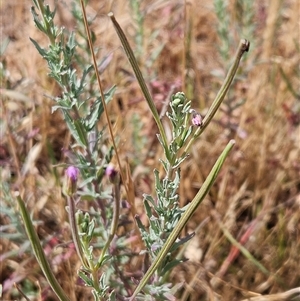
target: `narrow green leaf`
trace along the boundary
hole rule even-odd
[[[47,53],[46,50],[39,46],[39,45],[34,39],[30,38],[31,41],[34,45],[42,57],[45,58],[47,57]]]
[[[85,273],[80,270],[78,272],[79,277],[84,281],[87,286],[93,287],[93,282]]]
[[[76,129],[77,135],[78,133],[78,138],[80,139],[81,145],[84,145],[82,146],[86,147],[88,146],[88,142],[86,136],[86,132],[81,120],[80,119],[76,119],[78,120],[73,121],[73,123]]]
[[[93,129],[99,120],[104,110],[101,97],[99,97],[92,106],[90,114],[87,117],[84,123],[87,130],[89,130]],[[104,95],[105,97],[105,101],[107,105],[110,101],[111,101],[116,90],[116,86],[114,86]]]
[[[167,158],[171,157],[170,156],[167,146],[167,137],[155,105],[148,88],[143,77],[134,54],[126,37],[122,29],[116,20],[113,13],[111,11],[108,15],[111,19],[124,49],[128,59],[131,65],[136,77],[142,91],[154,118],[159,130],[161,136],[162,144],[164,148]]]
[[[195,236],[195,232],[191,232],[193,233],[187,235],[183,238],[178,241],[176,241],[173,245],[170,250],[170,252],[174,252],[177,249],[182,245],[188,241]]]
[[[26,231],[36,258],[48,282],[53,290],[57,296],[61,301],[70,301],[70,300],[56,279],[54,275],[46,258],[46,256],[41,245],[37,234],[35,230],[31,220],[28,212],[23,201],[19,195],[17,201],[20,208],[20,212],[23,220]]]
[[[187,261],[183,259],[175,259],[173,260],[167,264],[166,265],[162,270],[161,274],[162,273],[163,274],[167,273],[171,270],[176,266],[179,264],[185,262],[183,261]]]
[[[195,139],[201,135],[202,133],[209,124],[223,101],[228,91],[238,69],[240,61],[244,53],[249,51],[250,46],[250,42],[248,40],[242,39],[237,50],[235,55],[233,64],[230,68],[224,81],[219,91],[216,96],[216,97],[203,120],[202,126],[197,129],[194,135],[185,148],[185,154],[189,150]]]
[[[86,146],[82,141],[80,136],[75,125],[73,120],[70,116],[68,112],[65,110],[63,110],[63,114],[66,122],[71,133],[74,138],[79,145],[85,148]]]

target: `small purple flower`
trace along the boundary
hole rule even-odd
[[[198,126],[198,127],[202,126],[202,118],[200,114],[195,112],[194,111],[192,119],[192,123],[194,126]]]
[[[79,173],[79,169],[78,168],[73,166],[69,166],[66,171],[67,177],[69,177],[71,181],[76,182],[78,178]]]
[[[71,195],[76,192],[78,176],[79,176],[79,170],[78,168],[73,166],[69,166],[66,171],[66,191],[68,195]]]
[[[111,183],[117,183],[115,182],[119,180],[119,178],[118,173],[113,164],[110,163],[106,168],[105,173],[105,174],[109,179]]]

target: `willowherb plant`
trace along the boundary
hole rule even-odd
[[[166,114],[172,129],[172,136],[170,142],[168,139],[138,65],[135,57],[121,28],[112,13],[108,13],[111,19],[128,57],[149,107],[158,126],[159,132],[157,136],[165,155],[160,161],[163,167],[164,175],[160,174],[158,170],[154,170],[155,188],[153,195],[144,195],[144,204],[150,227],[145,227],[137,215],[135,219],[146,247],[142,253],[147,253],[151,265],[135,289],[135,281],[125,276],[126,266],[133,254],[126,244],[126,235],[117,235],[120,211],[120,193],[122,170],[120,165],[120,175],[110,163],[113,153],[117,154],[117,148],[109,147],[104,150],[99,146],[106,129],[98,130],[97,123],[105,108],[105,103],[111,101],[115,87],[111,88],[103,97],[96,95],[93,102],[85,89],[93,68],[89,65],[82,72],[81,79],[77,70],[73,67],[76,62],[77,43],[75,33],[69,34],[61,28],[57,28],[54,23],[55,10],[53,11],[41,0],[33,0],[35,7],[32,12],[36,26],[49,38],[50,44],[47,49],[41,47],[36,41],[32,41],[39,52],[48,63],[50,74],[61,87],[62,95],[54,99],[57,103],[53,109],[61,111],[75,142],[71,149],[74,159],[66,170],[66,180],[64,192],[67,199],[70,228],[74,244],[81,263],[78,275],[91,290],[95,300],[175,300],[176,286],[167,283],[168,273],[183,260],[172,255],[195,234],[193,233],[179,240],[178,237],[183,228],[212,186],[227,156],[234,145],[234,141],[230,141],[213,167],[191,204],[180,209],[178,190],[180,182],[180,166],[188,156],[188,151],[195,140],[207,127],[223,100],[233,79],[243,53],[249,49],[249,41],[242,40],[231,68],[207,115],[203,118],[191,107],[191,103],[182,92],[175,93],[170,101],[170,111]],[[69,300],[50,268],[23,201],[19,196],[18,201],[25,226],[37,259],[50,285],[60,300]],[[84,212],[76,208],[77,200],[90,200],[90,211]],[[87,22],[85,23],[91,53],[94,58],[93,50]],[[83,18],[86,22],[84,5],[81,0]],[[94,59],[94,68],[97,74],[97,63]],[[79,183],[79,174],[83,180]]]

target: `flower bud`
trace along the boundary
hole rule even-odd
[[[200,114],[195,112],[193,114],[192,120],[192,124],[195,126],[201,127],[202,125],[202,118]]]
[[[105,173],[107,177],[108,177],[111,183],[116,184],[119,182],[119,174],[115,168],[113,164],[109,164],[106,168]]]
[[[185,94],[183,92],[179,92],[174,95],[173,94],[172,100],[172,104],[174,107],[178,107],[179,105],[183,105],[185,103],[186,99]]]
[[[71,195],[76,192],[77,186],[77,182],[79,173],[79,169],[78,168],[73,166],[69,166],[66,171],[66,193],[69,195]]]

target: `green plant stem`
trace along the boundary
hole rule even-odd
[[[114,202],[114,206],[112,223],[110,233],[108,238],[102,251],[97,264],[97,267],[100,267],[107,250],[109,247],[116,233],[118,227],[120,208],[120,187],[119,180],[118,178],[118,183],[115,183],[114,186],[114,198],[115,198]]]
[[[193,200],[184,213],[180,219],[178,223],[171,233],[167,240],[150,267],[136,288],[133,294],[128,301],[133,301],[137,294],[141,291],[155,271],[166,257],[169,251],[184,227],[199,205],[201,203],[213,184],[225,160],[235,143],[236,142],[231,139],[214,165],[211,171],[203,184]]]
[[[188,152],[195,139],[200,136],[200,135],[205,129],[211,121],[220,106],[226,95],[233,80],[239,65],[239,63],[244,53],[249,51],[250,42],[245,39],[242,39],[236,52],[233,64],[229,70],[227,75],[219,91],[208,112],[203,120],[202,126],[197,129],[194,135],[185,148],[184,153]]]
[[[116,20],[113,13],[111,11],[108,15],[111,19],[121,42],[123,46],[128,59],[132,67],[139,84],[142,91],[154,118],[159,130],[160,135],[162,139],[164,145],[163,146],[166,153],[166,157],[170,160],[170,154],[167,145],[168,145],[167,140],[166,134],[160,119],[156,108],[144,79],[141,72],[134,54],[124,33],[120,26]]]
[[[75,215],[75,201],[73,197],[74,196],[67,196],[68,208],[70,227],[72,235],[72,237],[75,247],[77,253],[81,261],[82,265],[86,268],[90,268],[83,251],[80,240],[78,232],[78,230]]]
[[[38,262],[48,282],[53,290],[57,296],[61,301],[70,301],[69,297],[66,294],[60,285],[57,281],[54,275],[51,270],[50,266],[46,258],[45,254],[41,245],[38,237],[31,220],[28,212],[23,201],[19,195],[17,201],[20,208],[20,212],[24,223],[25,228],[35,255]]]

